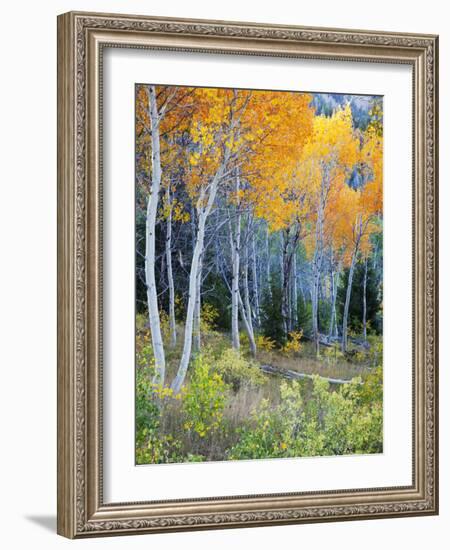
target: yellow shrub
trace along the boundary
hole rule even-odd
[[[219,315],[218,310],[212,305],[208,303],[203,303],[201,310],[201,332],[206,333],[212,332],[215,327],[215,323]]]
[[[257,348],[266,351],[271,351],[275,346],[275,341],[273,340],[269,337],[262,335],[258,335],[256,339],[256,344]]]
[[[299,331],[293,331],[288,334],[288,340],[281,350],[284,354],[289,355],[293,355],[301,351],[302,345],[300,341],[303,335],[303,331],[301,330]]]
[[[247,359],[238,351],[232,348],[227,348],[222,354],[215,364],[215,369],[223,378],[226,382],[231,384],[236,390],[243,385],[254,386],[258,386],[264,384],[267,380],[265,376],[261,371],[256,363]]]

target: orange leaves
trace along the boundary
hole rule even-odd
[[[323,246],[332,248],[348,261],[350,251],[358,236],[358,225],[364,229],[358,240],[361,252],[370,247],[370,234],[379,229],[374,221],[382,212],[383,190],[383,160],[382,103],[374,103],[372,120],[365,131],[355,128],[350,103],[338,109],[330,116],[315,115],[311,94],[279,91],[218,89],[214,88],[178,88],[171,86],[157,86],[158,108],[165,113],[161,120],[161,159],[164,185],[179,181],[194,204],[204,203],[208,195],[208,186],[219,168],[223,168],[218,189],[228,202],[252,209],[256,216],[266,220],[271,231],[278,231],[297,225],[310,234],[304,239],[307,250],[314,251],[315,229],[320,211],[321,236]],[[137,165],[140,171],[150,173],[151,155],[149,129],[147,85],[136,89],[136,105]],[[186,221],[185,214],[174,202],[172,214],[177,221]],[[231,181],[238,170],[241,180],[241,188],[236,192]],[[350,186],[351,177],[355,172],[358,176]]]
[[[321,164],[333,165],[342,170],[350,170],[358,160],[359,156],[359,140],[353,127],[351,111],[349,103],[343,108],[338,110],[330,117],[323,115],[314,117],[314,121],[312,134],[307,143],[304,150],[304,160],[311,158],[320,159]]]
[[[243,172],[249,175],[250,188],[247,193],[249,201],[253,203],[255,214],[268,222],[271,231],[275,231],[288,227],[301,216],[305,193],[301,181],[297,176],[301,152],[312,130],[313,125],[314,111],[310,105],[312,97],[308,94],[288,92],[253,91],[243,119],[243,125],[249,129],[243,136],[249,152],[244,161]]]

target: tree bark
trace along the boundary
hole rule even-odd
[[[252,250],[252,263],[253,295],[254,299],[255,311],[256,326],[259,327],[260,325],[260,315],[259,294],[259,290],[258,277],[256,256],[255,235],[252,231],[252,238],[251,242]]]
[[[170,190],[170,185],[167,185],[166,198],[169,210],[166,225],[166,241],[165,245],[166,255],[167,272],[169,292],[169,316],[170,338],[170,344],[173,349],[176,345],[176,341],[177,337],[176,330],[175,307],[175,295],[172,264],[172,246],[171,242],[172,236],[172,200]]]
[[[244,256],[243,277],[244,299],[244,303],[245,311],[249,326],[252,337],[254,333],[252,321],[253,314],[250,302],[249,283],[249,279],[248,275],[249,269],[249,243],[247,237],[247,245]]]
[[[194,313],[193,339],[193,343],[194,351],[198,352],[201,348],[201,294],[202,272],[202,256],[199,261],[197,277],[196,288],[196,297]]]
[[[318,318],[319,296],[320,279],[322,266],[323,244],[323,225],[324,205],[321,199],[318,211],[316,225],[316,239],[315,250],[313,260],[312,304],[312,322],[313,340],[316,354],[319,355],[319,322]]]
[[[347,352],[348,342],[347,334],[348,330],[348,317],[352,286],[353,277],[355,264],[356,264],[357,249],[356,246],[352,255],[351,264],[350,266],[348,280],[346,294],[346,298],[344,308],[343,320],[342,333],[342,351]]]
[[[331,268],[330,275],[330,292],[331,296],[330,315],[330,319],[328,335],[329,340],[331,339],[333,331],[334,325],[334,297],[335,277],[335,273],[333,269],[334,268]]]
[[[203,205],[206,198],[205,187],[202,187],[197,205],[198,219],[198,225],[197,236],[192,259],[189,281],[188,303],[186,315],[183,350],[177,374],[171,386],[175,394],[179,392],[184,382],[186,375],[191,355],[194,311],[196,301],[197,283],[197,279],[199,263],[204,250],[205,225],[214,203],[217,192],[218,184],[222,177],[229,158],[229,149],[226,147],[224,159],[212,180],[209,189],[209,194],[206,206]]]
[[[367,298],[366,294],[367,290],[367,282],[368,264],[368,260],[366,256],[365,261],[364,273],[363,284],[363,335],[364,341],[367,341],[367,322],[366,317],[367,319]]]
[[[354,250],[352,256],[347,287],[343,318],[342,337],[342,351],[345,352],[347,351],[348,341],[347,335],[348,329],[348,315],[351,295],[352,285],[354,270],[359,249],[359,246],[363,232],[362,216],[360,215],[356,222],[355,227],[358,227],[355,239]]]
[[[296,256],[297,256],[296,252],[293,253],[292,270],[293,270],[292,277],[292,318],[296,328],[298,324],[298,293],[297,282],[298,284],[297,277],[297,260]]]
[[[294,285],[292,264],[293,266],[293,259],[296,253],[297,245],[300,233],[298,228],[295,229],[295,233],[291,236],[290,228],[282,232],[282,284],[281,310],[283,326],[283,330],[286,337],[293,330],[292,301],[293,294],[292,289]]]
[[[283,230],[281,234],[282,243],[281,266],[281,288],[282,292],[281,299],[281,311],[283,331],[286,338],[289,331],[289,325],[288,327],[289,319],[288,296],[289,281],[288,260],[288,244],[289,240],[288,235],[288,230]]]
[[[338,287],[339,273],[338,271],[332,271],[331,274],[332,299],[331,308],[331,315],[329,331],[329,338],[330,340],[333,336],[337,336],[337,326],[336,305],[337,291]]]
[[[237,204],[236,211],[236,218],[235,231],[233,231],[233,227],[231,219],[229,219],[229,225],[230,241],[232,261],[232,283],[231,287],[232,297],[231,324],[232,334],[232,347],[236,350],[240,350],[239,325],[239,298],[238,300],[239,288],[240,258],[241,228],[241,216],[239,203]],[[237,198],[240,187],[239,175],[236,175],[235,185]]]
[[[266,227],[265,239],[266,251],[266,279],[267,289],[268,295],[271,300],[272,297],[271,279],[270,254],[270,242],[269,227],[267,224]]]
[[[149,100],[149,115],[151,127],[152,161],[151,165],[152,175],[152,179],[150,193],[147,204],[146,225],[146,241],[145,274],[146,279],[149,320],[155,364],[155,373],[154,382],[160,384],[164,384],[165,378],[165,357],[163,341],[161,331],[155,274],[155,261],[156,257],[155,234],[156,220],[162,173],[161,169],[159,123],[159,117],[156,96],[156,91],[154,86],[150,86],[148,90]]]
[[[249,343],[251,355],[255,358],[257,349],[253,330],[250,319],[247,316],[246,310],[239,291],[238,291],[239,308],[244,325],[246,331],[249,339]]]

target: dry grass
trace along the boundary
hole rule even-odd
[[[262,364],[266,364],[276,366],[287,370],[291,370],[307,374],[316,374],[332,378],[347,379],[349,380],[358,376],[364,377],[371,369],[364,363],[359,364],[351,362],[343,358],[326,357],[325,354],[318,358],[315,355],[311,344],[305,343],[300,353],[290,357],[283,354],[276,350],[268,352],[264,351],[258,351],[257,356],[257,360]]]
[[[236,388],[229,387],[226,406],[223,412],[223,422],[220,429],[210,431],[202,438],[191,430],[186,430],[183,425],[183,415],[180,401],[168,401],[163,410],[161,425],[161,434],[168,436],[176,434],[182,456],[200,456],[209,461],[226,460],[226,450],[236,445],[240,439],[240,428],[245,425],[259,407],[263,399],[268,400],[270,409],[276,407],[281,403],[280,388],[283,378],[274,375],[264,374],[266,381],[261,385],[250,385],[247,381]],[[339,353],[334,356],[332,350],[323,348],[321,357],[316,357],[311,343],[303,341],[301,351],[289,356],[276,349],[269,351],[258,350],[256,359],[257,363],[272,365],[280,368],[299,372],[349,380],[357,376],[364,378],[371,370],[368,363],[350,361]],[[230,338],[228,334],[210,332],[202,335],[202,352],[207,357],[208,363],[212,366],[225,350],[230,348]],[[166,384],[170,385],[176,374],[182,352],[184,336],[184,327],[180,324],[177,328],[177,344],[172,349],[169,345],[167,334],[165,340],[166,362]],[[138,343],[137,350],[150,341],[148,327],[143,323],[137,326]],[[303,380],[306,400],[312,390],[312,381]],[[248,343],[242,338],[241,352],[245,355],[249,355]],[[189,384],[189,370],[186,384]]]

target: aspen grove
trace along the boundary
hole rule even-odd
[[[138,84],[135,92],[136,153],[136,462],[149,463],[312,456],[382,452],[383,128],[383,106],[381,97],[277,91],[183,87]]]

